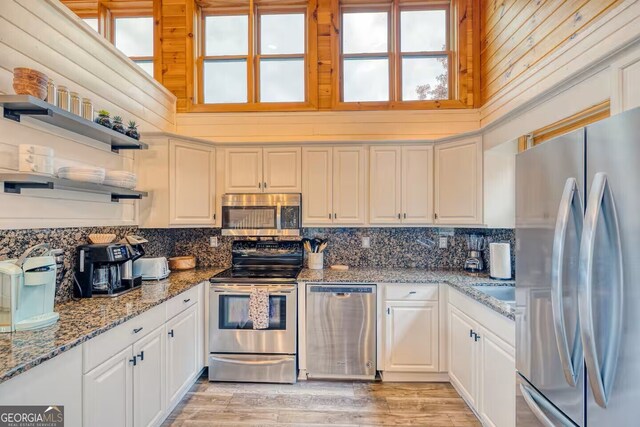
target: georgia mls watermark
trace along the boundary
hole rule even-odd
[[[64,406],[28,405],[30,406],[0,406],[0,427],[64,427]]]

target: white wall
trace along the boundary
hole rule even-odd
[[[64,85],[93,101],[95,110],[106,109],[112,113],[138,122],[142,131],[175,131],[175,97],[85,24],[57,0],[2,0],[0,11],[0,94],[12,94],[12,71],[14,67],[29,67],[44,72],[58,84]],[[112,203],[107,196],[65,191],[24,190],[22,195],[0,194],[0,228],[25,228],[133,224],[137,222],[134,201]],[[15,172],[18,167],[18,143],[30,143],[54,147],[56,157],[55,167],[76,164],[86,164],[113,169],[133,170],[133,152],[121,151],[120,155],[112,153],[105,145],[25,117],[21,124],[0,117],[0,172]]]

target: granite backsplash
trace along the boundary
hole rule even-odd
[[[451,229],[429,228],[304,228],[303,236],[327,238],[330,242],[325,252],[325,265],[346,264],[355,267],[450,269],[455,270],[462,269],[466,254],[466,236],[472,233],[484,235],[489,242],[510,242],[512,249],[512,267],[515,267],[514,249],[515,234],[513,229],[479,229],[461,228]],[[138,234],[148,239],[145,249],[148,256],[165,256],[196,255],[198,267],[225,267],[231,264],[231,244],[234,238],[221,236],[220,229],[202,228],[168,229],[139,229],[133,226],[119,227],[98,227],[0,230],[0,260],[18,257],[26,249],[39,243],[48,242],[51,247],[65,249],[64,274],[56,293],[56,302],[62,302],[71,299],[75,248],[87,242],[88,235],[94,233],[115,233],[118,240],[128,234]],[[438,249],[438,239],[442,233],[450,234],[446,249]],[[209,239],[212,235],[218,237],[219,246],[214,248],[209,247]],[[362,248],[362,237],[370,237],[370,248]],[[483,254],[485,262],[490,261],[488,248]]]

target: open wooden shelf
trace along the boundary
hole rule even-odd
[[[4,108],[3,116],[8,119],[20,122],[22,116],[27,116],[35,119],[95,140],[109,145],[113,152],[117,152],[122,149],[147,149],[147,145],[137,140],[96,123],[29,95],[0,95],[0,103]]]
[[[5,193],[20,194],[22,189],[54,189],[92,193],[110,195],[112,203],[124,199],[140,199],[148,195],[148,192],[139,191],[93,183],[82,182],[42,175],[25,173],[0,173],[0,179]]]

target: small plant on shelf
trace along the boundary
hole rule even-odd
[[[95,120],[96,123],[111,129],[112,125],[109,112],[105,110],[101,110],[98,112],[98,116]]]
[[[137,129],[137,125],[135,121],[129,121],[128,124],[128,128],[126,132],[126,135],[134,139],[138,140],[140,139],[140,135]]]
[[[122,119],[120,116],[114,116],[113,120],[113,124],[112,128],[113,130],[122,134],[125,134],[125,128],[123,124]]]

